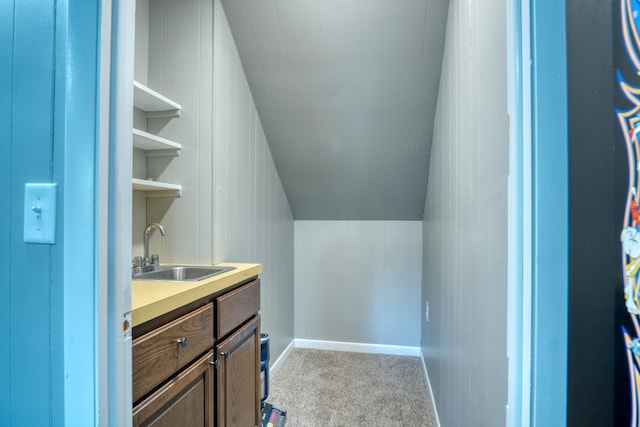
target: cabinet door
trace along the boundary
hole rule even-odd
[[[260,364],[259,355],[260,347],[259,334],[260,316],[255,316],[252,320],[216,346],[216,355],[218,362],[216,373],[217,408],[216,417],[218,427],[247,427],[260,425],[260,379],[259,372]]]
[[[213,350],[197,360],[176,377],[170,380],[163,386],[133,409],[133,427],[139,427],[151,426],[156,427],[212,427],[214,418],[213,381]]]

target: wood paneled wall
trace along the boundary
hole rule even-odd
[[[161,238],[159,233],[155,232],[151,235],[151,253],[159,253],[161,262],[201,264],[210,264],[213,258],[212,243],[213,194],[212,190],[213,168],[213,128],[212,95],[213,39],[212,35],[213,13],[211,0],[191,0],[178,2],[170,0],[150,0],[148,24],[148,86],[183,105],[180,118],[147,120],[148,131],[183,144],[179,157],[153,157],[146,160],[146,175],[160,181],[182,184],[183,189],[181,198],[148,198],[146,204],[146,223],[159,222],[165,226],[168,235]],[[136,229],[134,235],[135,239],[142,239],[142,230]]]
[[[183,147],[179,157],[146,159],[146,173],[159,180],[183,184],[181,198],[149,198],[143,205],[134,197],[134,221],[133,249],[135,255],[140,250],[144,223],[160,222],[167,228],[167,236],[162,238],[155,231],[151,238],[151,253],[158,253],[162,263],[212,264],[226,261],[262,263],[262,330],[270,334],[272,359],[276,358],[293,339],[293,218],[252,98],[222,6],[217,1],[207,0],[149,0],[148,39],[148,85],[183,105],[182,116],[174,119],[149,121],[148,125],[154,132],[181,143]]]
[[[251,95],[223,9],[218,0],[214,3],[214,51],[213,162],[214,166],[213,189],[213,262],[232,261],[258,262],[263,264],[261,299],[262,331],[269,333],[271,341],[271,361],[276,360],[293,338],[293,253],[294,231],[293,218]]]
[[[505,2],[458,0],[450,0],[445,47],[430,164],[430,170],[423,226],[424,238],[423,307],[429,301],[429,323],[423,323],[422,348],[441,424],[448,426],[496,426],[505,424],[507,396],[507,196],[508,148],[506,34]]]

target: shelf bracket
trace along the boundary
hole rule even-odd
[[[180,155],[180,149],[161,149],[159,150],[151,150],[145,151],[145,155],[147,158],[156,157],[179,157]]]
[[[145,112],[145,115],[147,119],[171,118],[176,118],[181,116],[181,110],[176,109],[176,110],[153,111],[149,111]]]
[[[159,198],[157,197],[169,198],[173,197],[174,198],[178,198],[182,196],[181,190],[159,190],[157,191],[147,191],[146,193],[146,197],[149,198]]]

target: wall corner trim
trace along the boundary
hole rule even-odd
[[[295,340],[291,340],[291,341],[285,349],[275,361],[270,365],[269,370],[269,375],[272,376],[276,374],[279,370],[283,363],[289,356],[295,348]]]
[[[420,348],[420,359],[421,359],[425,377],[427,387],[429,404],[434,418],[435,426],[437,427],[441,427],[438,414],[430,381],[426,365],[424,358],[424,354]]]

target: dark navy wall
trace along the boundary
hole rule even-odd
[[[620,250],[619,235],[622,218],[615,216],[614,157],[614,130],[612,52],[612,2],[597,0],[567,0],[567,41],[569,148],[569,321],[567,426],[614,426],[614,333],[614,294],[617,287],[622,286],[615,276],[619,266],[617,255]]]

